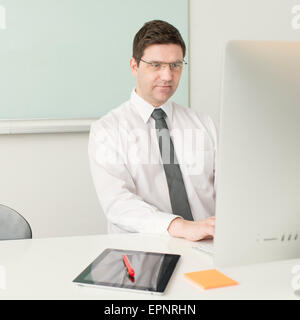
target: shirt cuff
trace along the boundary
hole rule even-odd
[[[157,233],[165,235],[169,235],[168,229],[171,222],[175,219],[179,217],[179,218],[183,218],[181,216],[163,212],[160,212],[161,214],[159,221],[157,221],[153,227],[153,229],[151,233]]]

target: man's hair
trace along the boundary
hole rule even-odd
[[[144,50],[151,45],[156,44],[177,44],[181,46],[183,53],[184,58],[186,51],[186,47],[184,42],[178,30],[172,25],[164,21],[160,20],[151,20],[153,21],[146,22],[143,26],[137,33],[134,38],[133,45],[133,57],[136,61],[139,66],[140,60],[144,54]]]

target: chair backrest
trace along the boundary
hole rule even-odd
[[[32,239],[32,231],[30,226],[28,222],[19,213],[12,209],[6,206],[0,204],[0,240],[5,240],[28,239]]]

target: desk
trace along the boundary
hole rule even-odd
[[[293,266],[300,265],[300,259],[294,260],[289,260],[246,266],[217,268],[222,272],[237,281],[239,285],[230,287],[204,290],[184,279],[183,273],[214,268],[212,257],[205,253],[200,253],[192,249],[193,243],[182,239],[171,238],[166,236],[131,234],[119,234],[117,235],[103,235],[57,238],[5,241],[0,241],[0,265],[5,268],[6,276],[6,289],[0,289],[0,299],[91,299],[116,300],[125,299],[129,300],[158,299],[200,300],[205,299],[299,299],[300,297],[294,294],[291,282],[294,276],[291,271]],[[160,296],[140,293],[123,292],[107,289],[92,288],[76,286],[71,281],[106,248],[114,248],[160,252],[173,253],[182,255],[164,295]]]

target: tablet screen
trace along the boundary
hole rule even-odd
[[[93,285],[142,290],[163,293],[179,259],[180,255],[158,253],[137,251],[112,249],[106,249],[80,274],[72,281],[76,283]],[[123,259],[123,255],[127,255],[126,256],[130,265],[134,271],[134,277],[130,276]]]

